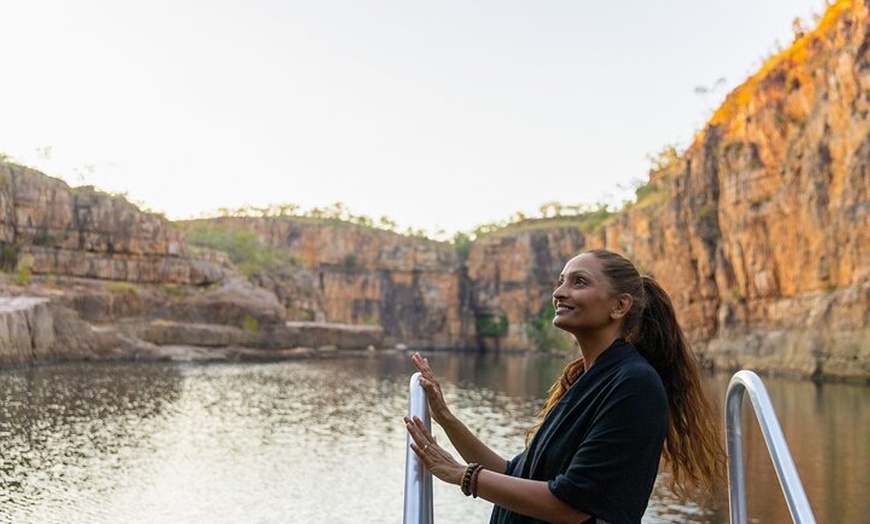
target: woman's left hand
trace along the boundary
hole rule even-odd
[[[461,483],[466,466],[455,460],[452,455],[439,446],[434,438],[419,418],[415,416],[412,421],[406,415],[404,419],[407,430],[413,441],[410,446],[422,461],[425,467],[436,477],[443,481],[457,485]]]

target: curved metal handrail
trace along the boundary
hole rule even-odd
[[[410,447],[411,439],[409,434],[406,439],[404,510],[403,524],[433,524],[433,496],[432,475],[424,466],[418,456]],[[416,372],[411,377],[409,387],[409,393],[408,416],[412,418],[416,416],[424,422],[427,430],[431,430],[431,423],[425,391],[419,383],[420,372]]]
[[[741,370],[734,374],[727,389],[725,418],[727,442],[730,513],[730,523],[735,524],[747,523],[746,497],[742,431],[742,402],[744,391],[748,393],[769,452],[791,515],[794,522],[804,524],[815,524],[815,518],[807,498],[765,386],[756,373],[746,370]]]

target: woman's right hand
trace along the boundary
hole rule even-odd
[[[423,357],[416,351],[411,358],[414,365],[421,374],[419,382],[426,393],[431,416],[439,425],[443,425],[452,415],[446,404],[439,382],[435,378],[430,367],[427,359]]]

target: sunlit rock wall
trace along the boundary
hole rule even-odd
[[[220,280],[224,276],[219,266],[190,258],[184,237],[161,216],[141,211],[121,197],[113,197],[96,191],[91,187],[71,188],[62,181],[24,167],[0,162],[0,247],[3,267],[35,274],[52,274],[133,282],[193,284],[200,285]]]
[[[553,289],[565,262],[584,248],[585,239],[577,227],[533,228],[487,235],[474,242],[469,252],[467,263],[467,274],[471,293],[470,300],[472,314],[505,314],[508,321],[507,335],[498,341],[501,349],[537,349],[529,335],[530,324],[546,313],[546,308],[551,302]],[[486,348],[491,348],[495,340],[477,340]]]
[[[255,233],[262,242],[285,251],[293,258],[293,265],[278,274],[255,275],[251,278],[274,292],[286,307],[291,320],[383,326],[385,341],[415,346],[448,348],[465,347],[473,337],[472,327],[464,310],[461,266],[455,249],[451,244],[369,228],[289,218],[228,218],[210,220],[212,226],[233,228]]]
[[[672,293],[694,339],[707,341],[705,356],[721,367],[750,367],[803,374],[870,375],[870,355],[866,345],[870,294],[870,239],[868,233],[870,170],[870,59],[867,3],[842,1],[829,11],[818,30],[807,34],[732,93],[678,164],[650,179],[668,194],[666,200],[637,208],[607,228],[607,245],[629,252],[648,266]]]

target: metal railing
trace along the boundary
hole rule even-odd
[[[431,473],[426,469],[417,455],[410,447],[411,439],[407,435],[406,440],[404,507],[403,524],[433,524],[433,489]],[[410,379],[409,390],[408,416],[412,418],[416,416],[424,422],[427,430],[431,430],[431,423],[425,391],[419,383],[420,372],[415,372]]]
[[[766,388],[758,375],[751,371],[743,370],[734,374],[727,388],[725,418],[727,441],[730,518],[731,524],[744,524],[748,522],[747,511],[742,426],[742,402],[744,393],[748,393],[791,515],[794,522],[801,524],[815,524],[815,518],[807,498]],[[404,508],[403,524],[434,524],[432,486],[432,477],[410,446],[410,436],[406,436]],[[414,373],[411,378],[409,388],[408,416],[421,418],[427,429],[432,429],[425,392],[418,382],[420,373]]]
[[[806,524],[814,524],[816,521],[766,389],[758,375],[751,371],[741,370],[734,374],[727,388],[725,418],[727,441],[730,516],[730,523],[735,524],[743,524],[747,523],[746,495],[742,429],[742,401],[745,391],[748,393],[769,452],[792,518],[795,523]]]

